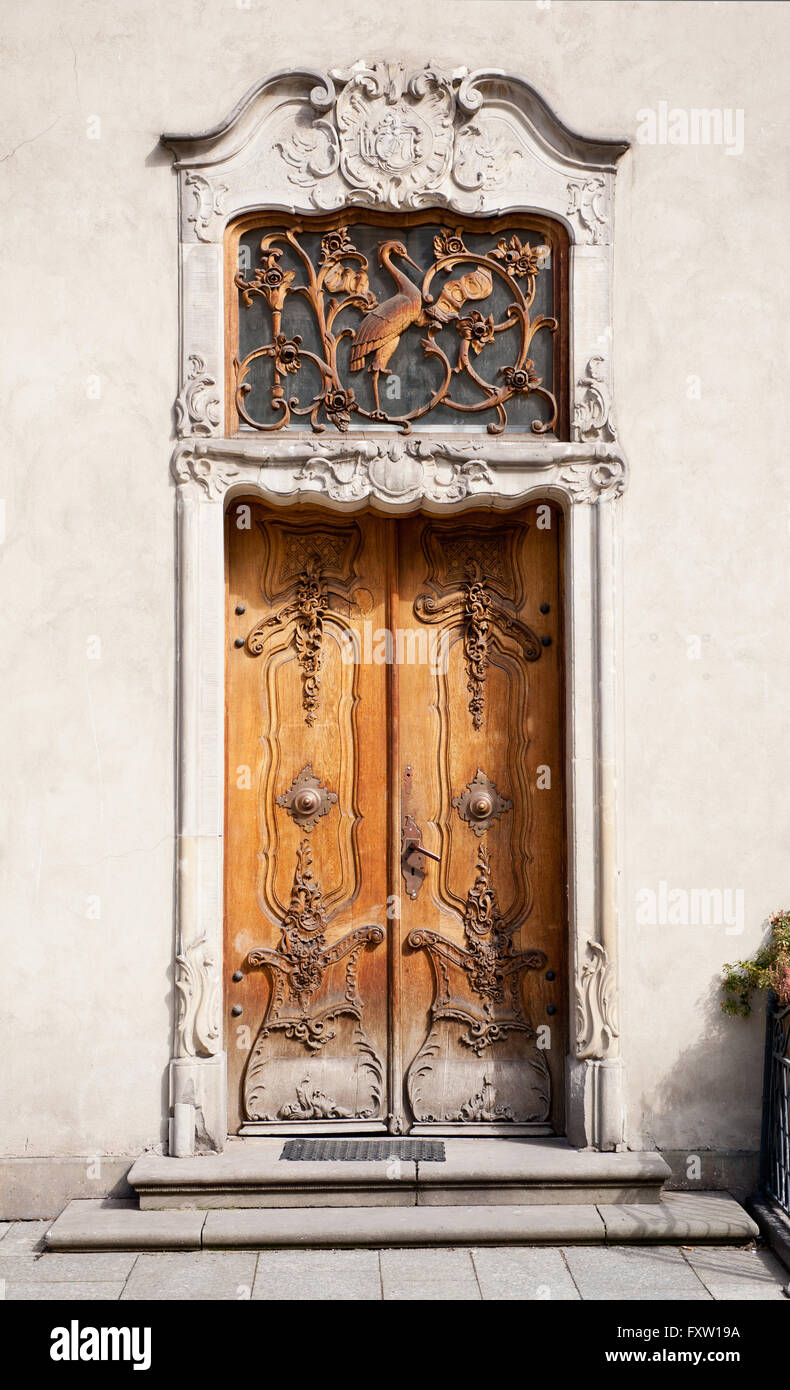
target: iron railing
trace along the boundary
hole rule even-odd
[[[765,1071],[761,1155],[761,1186],[790,1217],[790,1006],[778,1006],[776,999],[770,996],[767,1011]]]

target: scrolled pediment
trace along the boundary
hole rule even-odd
[[[628,147],[625,141],[587,139],[566,127],[529,83],[496,69],[448,71],[432,61],[413,71],[400,62],[359,62],[345,70],[296,70],[272,74],[251,88],[223,123],[196,135],[165,134],[162,139],[186,174],[192,193],[188,230],[196,239],[213,239],[211,223],[222,206],[232,215],[259,203],[265,189],[268,206],[327,211],[349,204],[393,210],[445,206],[473,214],[519,206],[554,212],[585,237],[603,238],[615,164]]]

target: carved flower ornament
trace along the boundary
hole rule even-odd
[[[483,316],[479,311],[475,310],[468,316],[458,319],[456,326],[458,332],[462,339],[469,341],[470,346],[476,355],[480,353],[485,345],[494,341],[494,324],[493,315]]]

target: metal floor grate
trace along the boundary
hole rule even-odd
[[[406,1161],[445,1162],[444,1142],[418,1139],[328,1139],[307,1137],[286,1140],[280,1156],[280,1160],[304,1161],[387,1161],[396,1158]]]

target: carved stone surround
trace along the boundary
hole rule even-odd
[[[615,790],[617,707],[617,500],[626,488],[627,467],[612,418],[611,258],[615,171],[627,143],[586,139],[565,128],[528,83],[495,70],[442,72],[432,63],[413,73],[397,63],[358,63],[346,71],[289,70],[267,77],[248,92],[224,122],[200,135],[163,135],[179,174],[180,240],[180,382],[175,406],[176,444],[172,457],[179,515],[179,891],[175,975],[179,1002],[171,1076],[170,1152],[179,1155],[223,1147],[226,1138],[225,1063],[221,1032],[224,635],[224,508],[235,496],[252,493],[280,507],[306,500],[343,512],[371,507],[391,514],[459,512],[472,507],[507,509],[542,496],[558,500],[565,511],[570,913],[574,969],[571,1004],[578,1031],[567,1065],[569,1134],[572,1142],[612,1148],[623,1140],[622,1072],[616,1014],[618,960]],[[390,211],[436,207],[483,215],[536,212],[563,222],[570,234],[571,441],[424,431],[406,439],[376,430],[343,436],[225,437],[223,236],[230,219],[258,208],[303,214],[350,205]]]

